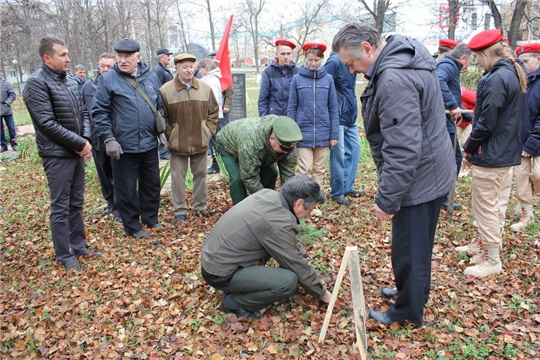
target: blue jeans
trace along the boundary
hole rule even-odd
[[[0,119],[1,120],[5,121],[9,134],[11,146],[17,146],[17,144],[15,140],[16,136],[16,133],[14,123],[13,115],[2,115]],[[3,122],[0,122],[1,130],[1,148],[7,150],[7,141],[3,124]]]
[[[338,198],[353,190],[354,183],[356,176],[360,157],[361,147],[358,132],[358,126],[355,124],[350,126],[340,125],[339,139],[338,144],[330,149],[330,185],[331,187],[330,198]]]

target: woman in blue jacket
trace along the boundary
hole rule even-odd
[[[305,57],[305,65],[300,68],[297,74],[293,78],[291,83],[287,116],[296,121],[302,131],[303,140],[297,143],[298,165],[299,173],[309,175],[322,186],[327,155],[329,147],[333,147],[338,143],[339,135],[339,117],[337,99],[334,83],[332,76],[326,72],[322,62],[326,48],[325,44],[307,43],[302,47]]]

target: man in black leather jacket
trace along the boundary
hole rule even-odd
[[[77,83],[66,74],[70,61],[67,47],[61,39],[46,37],[40,41],[39,54],[43,61],[42,66],[30,76],[23,92],[24,99],[34,125],[39,156],[42,157],[44,170],[46,174],[50,191],[51,203],[50,223],[53,243],[57,259],[68,269],[80,270],[81,266],[76,259],[76,255],[87,256],[101,256],[101,253],[88,250],[86,246],[86,237],[82,213],[84,201],[84,156],[91,152],[89,115],[86,109]]]

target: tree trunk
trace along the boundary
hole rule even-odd
[[[448,0],[449,8],[449,17],[448,38],[451,39],[455,39],[455,33],[457,25],[458,17],[460,6],[459,0]]]
[[[508,34],[509,46],[512,48],[514,48],[517,42],[520,28],[527,4],[528,0],[516,0],[514,11],[512,15],[510,26]]]
[[[494,0],[485,0],[486,3],[490,9],[494,20],[496,30],[497,29],[501,29],[502,31],[502,18],[497,6]]]
[[[213,51],[217,50],[216,46],[215,33],[213,22],[212,13],[211,11],[210,0],[206,0],[207,6],[208,15],[210,30],[212,45],[212,51]]]

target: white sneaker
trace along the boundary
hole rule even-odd
[[[499,248],[486,250],[488,255],[486,260],[481,261],[476,266],[467,267],[464,271],[464,275],[472,275],[476,277],[482,277],[490,275],[500,273],[502,270],[502,265],[499,256]]]

